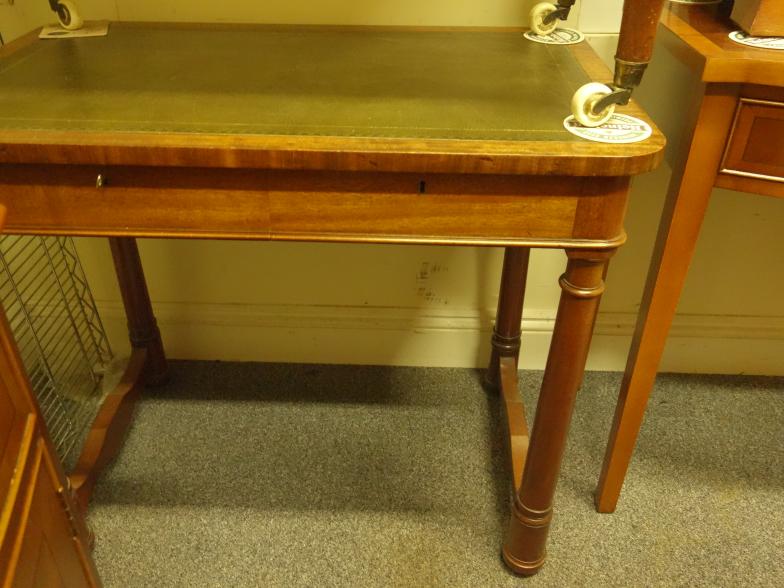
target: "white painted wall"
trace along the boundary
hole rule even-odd
[[[148,240],[140,244],[156,309],[170,357],[191,358],[457,366],[482,366],[486,361],[502,252],[492,249]],[[716,190],[663,363],[664,370],[733,373],[784,373],[784,315],[779,300],[784,284],[784,208],[780,200]],[[215,2],[200,0],[80,0],[86,18],[141,20],[515,26],[524,24],[531,1],[503,0],[286,0]],[[666,167],[635,180],[627,224],[630,240],[613,261],[588,368],[623,370],[670,170]],[[558,295],[557,278],[563,268],[565,256],[556,250],[534,252],[524,317],[524,367],[543,368]],[[685,69],[666,54],[659,56],[637,96],[675,143],[682,124],[678,95],[687,90]],[[83,260],[116,350],[126,347],[122,314],[107,247],[102,241],[79,240]],[[591,42],[606,62],[611,63],[620,15],[620,0],[585,0],[569,20],[592,34]],[[0,4],[0,30],[7,40],[52,18],[45,0],[17,0],[13,7]]]

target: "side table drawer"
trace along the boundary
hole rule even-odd
[[[741,98],[734,124],[728,143],[720,173],[784,183],[784,102]]]

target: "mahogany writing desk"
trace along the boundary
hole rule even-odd
[[[728,38],[729,33],[738,29],[723,8],[671,5],[664,13],[660,27],[659,44],[688,66],[698,88],[685,108],[689,118],[680,151],[674,156],[672,177],[618,403],[596,496],[597,509],[601,512],[613,512],[616,506],[678,302],[714,186],[776,197],[784,197],[784,52],[739,45]]]
[[[587,142],[571,135],[562,127],[574,89],[593,79],[608,80],[609,73],[586,44],[557,47],[528,42],[519,31],[164,26],[113,24],[107,38],[40,41],[31,36],[3,49],[0,64],[0,205],[8,208],[6,232],[18,234],[61,234],[109,237],[127,314],[133,348],[146,353],[144,371],[149,384],[166,378],[166,363],[134,238],[148,237],[497,246],[507,247],[488,384],[500,385],[508,420],[516,500],[504,549],[505,561],[518,573],[534,573],[543,563],[553,497],[575,396],[582,376],[608,259],[624,240],[623,222],[630,176],[653,169],[660,159],[664,141],[658,130],[645,142],[618,146]],[[530,439],[516,383],[522,304],[529,250],[533,247],[564,248],[568,258],[550,354]],[[116,395],[89,454],[73,477],[84,502],[95,478],[90,467],[110,458],[120,426],[130,418],[124,396]],[[646,118],[633,103],[625,111]]]

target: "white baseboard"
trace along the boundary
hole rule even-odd
[[[462,367],[483,367],[489,355],[489,343],[494,311],[453,310],[445,311],[411,308],[161,303],[155,306],[168,356],[181,359],[216,359],[230,361],[252,361]],[[661,371],[784,375],[784,317],[686,315],[676,317],[661,367]],[[636,318],[633,313],[600,313],[588,365],[590,370],[623,371]],[[543,369],[554,321],[552,316],[526,311],[523,323],[523,350],[520,367],[528,369]],[[126,346],[124,313],[118,302],[99,302],[99,308],[113,345],[121,353]]]

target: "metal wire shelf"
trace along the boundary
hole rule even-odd
[[[109,343],[72,239],[68,237],[1,236],[0,241],[0,298],[17,342],[23,361],[55,447],[66,469],[74,468],[81,446],[100,405],[103,375],[113,359]]]

